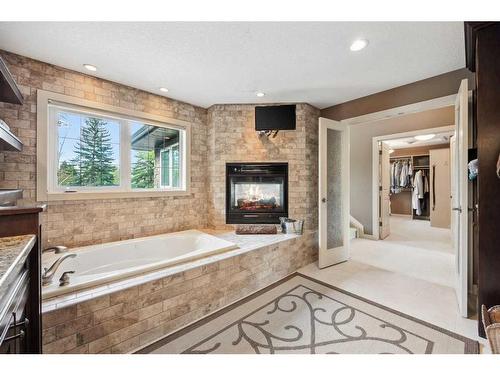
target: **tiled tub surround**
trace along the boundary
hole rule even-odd
[[[196,106],[55,66],[0,50],[0,56],[4,59],[20,88],[25,100],[22,106],[0,102],[0,118],[6,121],[14,134],[20,138],[24,145],[22,152],[0,152],[0,188],[24,189],[23,202],[35,202],[36,180],[37,90],[41,89],[100,103],[191,122],[191,194],[187,196],[171,196],[167,197],[69,201],[49,201],[46,212],[42,213],[43,223],[42,232],[43,247],[48,244],[74,247],[146,236],[195,228],[207,227],[207,147],[206,120],[207,110]]]
[[[317,254],[317,232],[307,230],[302,236],[292,235],[257,235],[238,236],[233,233],[215,234],[239,245],[237,249],[151,273],[75,293],[65,295],[43,301],[43,353],[123,353],[133,351],[259,289],[264,287],[316,260]]]
[[[53,276],[53,282],[49,285],[42,287],[42,298],[48,298],[130,277],[143,274],[148,272],[191,261],[233,249],[237,247],[236,243],[196,230],[188,230],[179,232],[90,246],[70,249],[77,256],[62,263]],[[48,267],[59,258],[61,254],[48,254],[42,258],[43,262],[42,267]],[[61,287],[57,281],[64,272],[73,271],[69,284]]]

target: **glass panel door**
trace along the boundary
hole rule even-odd
[[[342,262],[347,260],[349,251],[349,133],[347,125],[328,119],[320,118],[319,123],[319,239],[319,267],[321,268]]]
[[[344,245],[344,237],[342,224],[343,220],[342,183],[342,172],[341,168],[342,158],[342,132],[337,130],[327,128],[327,198],[326,202],[327,208],[327,249],[336,248]]]

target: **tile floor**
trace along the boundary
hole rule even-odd
[[[302,273],[415,317],[479,341],[483,345],[487,342],[477,336],[477,320],[463,318],[459,315],[453,286],[453,266],[454,258],[451,245],[450,231],[445,229],[431,228],[428,221],[415,221],[400,217],[391,217],[391,235],[384,240],[376,241],[364,239],[354,239],[351,243],[351,257],[349,261],[320,270],[316,263],[309,264],[298,271]],[[483,352],[489,352],[486,347]]]

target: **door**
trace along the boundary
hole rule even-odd
[[[320,117],[319,122],[319,262],[319,267],[322,268],[348,260],[349,254],[349,224],[350,220],[349,183],[349,127],[342,123]]]
[[[450,137],[450,194],[451,202],[450,213],[451,218],[450,222],[450,226],[452,234],[452,245],[453,249],[457,249],[456,239],[458,231],[458,223],[457,218],[453,210],[451,210],[451,207],[454,207],[455,203],[455,198],[458,194],[457,189],[457,179],[455,175],[457,170],[456,163],[456,136],[454,135]],[[458,268],[455,266],[456,270]]]
[[[380,161],[379,165],[380,169],[379,178],[379,210],[380,214],[379,221],[379,235],[380,239],[385,239],[390,233],[390,152],[389,154],[390,148],[385,142],[381,142],[380,153]]]
[[[450,151],[447,147],[443,149],[435,149],[429,151],[430,159],[430,200],[430,223],[431,227],[446,228],[450,228],[451,212],[451,202],[450,198],[451,194],[450,185]]]
[[[452,232],[455,255],[455,286],[458,302],[460,312],[463,317],[467,317],[468,275],[468,192],[468,172],[467,168],[468,160],[468,130],[469,126],[468,113],[468,83],[466,79],[461,82],[455,105],[455,124],[456,128],[454,140],[451,142],[453,155],[452,160],[453,165],[452,170],[453,186],[452,197]]]

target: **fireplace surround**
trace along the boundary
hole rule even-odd
[[[226,224],[279,224],[279,217],[288,216],[288,163],[226,163]]]

